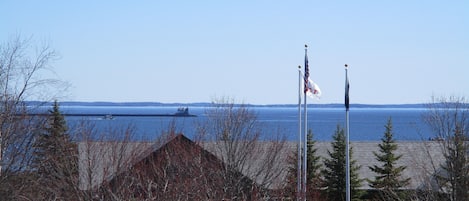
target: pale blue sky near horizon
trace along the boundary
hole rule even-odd
[[[304,45],[307,44],[311,77],[322,90],[321,100],[309,100],[309,103],[344,103],[344,64],[349,64],[350,91],[351,103],[376,104],[400,104],[429,102],[432,96],[469,96],[469,1],[403,1],[266,1],[114,1],[24,1],[2,0],[0,4],[0,42],[4,43],[14,36],[34,37],[37,41],[47,41],[60,55],[60,59],[52,63],[56,76],[72,85],[64,101],[163,102],[172,103],[210,102],[218,97],[230,97],[240,102],[256,104],[295,104],[298,100],[298,65],[304,65]]]

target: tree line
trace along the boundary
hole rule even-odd
[[[411,197],[402,190],[408,185],[410,178],[403,178],[402,173],[406,167],[397,165],[397,162],[403,155],[396,155],[397,145],[393,138],[392,125],[392,121],[390,117],[385,127],[384,134],[379,145],[379,152],[373,152],[373,154],[380,165],[374,165],[367,168],[376,174],[375,178],[368,180],[369,185],[373,190],[360,190],[362,182],[366,179],[361,179],[358,170],[363,167],[357,164],[357,160],[351,160],[350,165],[350,184],[352,200],[407,200]],[[308,200],[346,200],[345,196],[346,190],[346,156],[345,154],[346,144],[344,129],[338,125],[333,135],[333,140],[331,144],[332,149],[327,151],[328,157],[322,160],[317,154],[316,142],[313,138],[313,133],[309,129],[307,137],[307,145],[308,149],[307,156],[307,180],[308,192],[307,196]],[[296,182],[297,161],[294,157],[290,157],[291,165],[289,172],[289,179],[290,183]],[[351,147],[350,153],[350,157],[353,158],[353,147]],[[292,188],[289,192],[296,192]],[[290,188],[294,186],[290,184]]]

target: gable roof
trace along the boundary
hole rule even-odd
[[[84,180],[92,183],[83,185],[83,190],[91,190],[99,192],[99,196],[106,199],[114,197],[116,195],[131,199],[163,199],[161,200],[173,199],[177,196],[193,200],[241,197],[248,199],[258,187],[250,178],[224,164],[220,159],[183,135],[170,136],[166,143],[158,143],[147,146],[145,150],[140,147],[136,149],[141,153],[134,154],[130,151],[126,152],[122,151],[129,159],[122,162],[119,167],[115,167],[104,169],[109,158],[100,161],[105,165],[96,166],[100,168],[97,175],[102,177],[96,179],[91,177],[89,180]],[[125,144],[120,143],[117,148],[123,148]],[[93,155],[100,152],[88,153]],[[102,146],[110,145],[109,144],[101,144]]]
[[[79,142],[79,169],[80,189],[85,190],[95,189],[104,183],[109,182],[120,175],[126,174],[126,172],[133,168],[143,168],[144,165],[163,158],[174,160],[178,159],[183,160],[190,161],[197,158],[203,164],[199,164],[206,168],[210,166],[210,168],[221,169],[225,168],[224,163],[216,156],[181,134],[171,136],[160,142],[156,142],[152,143],[148,142]],[[250,180],[241,173],[235,173],[243,178]]]
[[[117,175],[127,170],[133,165],[138,163],[144,160],[153,154],[157,155],[168,146],[175,145],[176,142],[182,144],[181,150],[185,147],[196,147],[207,154],[214,157],[213,161],[219,164],[221,156],[213,147],[213,142],[205,142],[200,144],[200,146],[183,135],[176,135],[160,142],[78,142],[79,157],[80,189],[84,190],[88,190],[96,188],[104,182],[109,181]],[[408,177],[412,179],[408,189],[429,188],[432,186],[433,179],[435,172],[439,171],[441,165],[444,161],[441,144],[436,141],[403,141],[397,142],[398,148],[395,154],[403,156],[397,163],[398,167],[402,165],[407,167],[403,173],[403,177]],[[372,152],[378,152],[378,144],[381,142],[351,142],[351,146],[353,150],[353,159],[357,160],[357,164],[361,166],[359,170],[359,177],[363,179],[373,179],[376,175],[367,167],[379,164]],[[272,182],[271,189],[282,187],[286,180],[287,174],[286,169],[290,165],[286,159],[289,154],[295,153],[296,149],[296,142],[287,142],[286,148],[281,152],[283,156],[275,164],[276,171],[280,171],[278,177],[274,180],[268,182]],[[316,142],[317,154],[323,158],[328,157],[327,151],[331,149],[330,142]],[[266,155],[268,142],[259,142],[264,148],[259,149],[260,153]],[[251,161],[253,168],[261,168],[260,159]],[[245,175],[253,179],[257,183],[263,182],[249,176],[250,172],[247,170],[242,170],[241,174]],[[361,189],[366,189],[370,188],[366,180],[363,181]]]
[[[131,142],[109,141],[83,141],[78,143],[79,157],[79,177],[80,189],[85,190],[95,189],[104,182],[109,181],[117,174],[127,170],[134,164],[144,159],[154,152],[158,152],[159,149],[179,143],[189,146],[198,146],[182,134],[177,135],[169,135],[163,140],[152,142]]]

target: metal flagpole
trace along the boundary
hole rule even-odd
[[[301,147],[302,143],[301,117],[301,91],[302,87],[301,86],[302,83],[301,78],[302,80],[301,66],[298,66],[299,85],[298,88],[298,133],[299,131],[298,138],[298,142],[297,159],[298,163],[297,170],[297,200],[300,200],[302,190],[301,185],[302,172],[301,169]]]
[[[350,201],[351,200],[350,183],[350,158],[349,135],[349,90],[348,71],[348,66],[349,65],[345,64],[345,74],[346,78],[345,85],[345,98],[346,118],[346,201]]]
[[[307,120],[307,115],[308,117],[307,110],[307,97],[306,93],[309,87],[308,86],[309,70],[307,54],[307,45],[305,45],[305,64],[304,69],[305,67],[304,84],[304,125],[303,152],[303,193],[302,191],[303,200],[306,201],[307,181],[307,142],[306,137],[308,129],[307,128],[308,121]]]

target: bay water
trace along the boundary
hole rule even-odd
[[[197,123],[207,120],[205,113],[209,108],[201,106],[189,107],[190,114],[198,115],[195,117],[148,116],[114,116],[112,119],[98,116],[86,116],[86,114],[154,114],[174,114],[177,110],[178,106],[75,106],[61,106],[61,111],[65,114],[85,114],[84,116],[66,116],[67,124],[72,128],[83,120],[92,123],[98,131],[110,128],[124,128],[129,125],[134,126],[135,140],[153,140],[169,129],[171,123],[175,124],[177,131],[191,138],[195,136]],[[425,108],[419,107],[414,108],[404,107],[385,107],[381,108],[371,107],[352,108],[350,110],[350,141],[378,141],[382,138],[388,118],[392,119],[393,132],[396,140],[401,141],[414,141],[427,140],[434,136],[423,120],[423,115],[426,111]],[[263,136],[284,135],[288,141],[296,141],[298,137],[298,108],[293,106],[278,107],[258,106],[253,106],[248,108],[257,115],[257,124],[262,130]],[[338,125],[343,128],[345,127],[345,108],[331,107],[309,107],[308,112],[308,128],[313,131],[315,141],[330,141]]]

